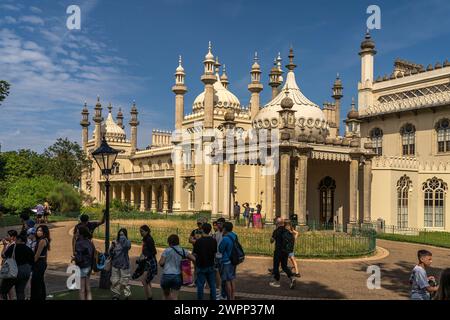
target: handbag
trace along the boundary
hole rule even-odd
[[[18,272],[18,267],[15,258],[15,252],[16,246],[14,243],[14,247],[13,252],[11,257],[6,259],[1,267],[0,272],[0,279],[13,279],[17,278]]]
[[[182,249],[184,254],[180,254],[176,249],[172,247],[172,248],[176,253],[182,257],[182,259],[180,263],[181,276],[183,285],[189,285],[193,283],[193,278],[191,265],[191,261],[186,257],[184,249]]]

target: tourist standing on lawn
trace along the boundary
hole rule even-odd
[[[87,227],[87,228],[91,234],[91,238],[96,228],[105,223],[105,214],[103,211],[103,216],[101,220],[102,221],[90,221],[90,217],[86,214],[82,214],[79,219],[81,221],[75,226],[74,230],[72,242],[74,254],[75,254],[75,246],[77,230],[79,227],[83,226]]]
[[[432,263],[432,253],[427,250],[419,250],[417,255],[418,257],[418,263],[413,269],[410,277],[411,291],[411,300],[431,300],[431,294],[437,292],[439,288],[435,282],[435,277],[427,275],[426,268],[430,267]]]
[[[139,258],[136,263],[137,264],[137,268],[132,277],[132,279],[137,279],[143,274],[142,281],[141,279],[144,289],[144,293],[147,300],[152,300],[153,298],[152,287],[151,282],[157,274],[157,263],[156,256],[157,252],[154,240],[151,235],[151,231],[148,225],[144,225],[140,227],[140,233],[142,237],[142,249],[141,254]]]
[[[193,254],[196,258],[195,262],[197,271],[196,287],[197,287],[197,300],[203,300],[205,281],[207,281],[210,291],[210,300],[216,300],[216,293],[215,262],[215,257],[217,250],[217,241],[210,235],[211,231],[211,225],[208,223],[203,223],[202,228],[203,232],[202,237],[195,242],[193,250]]]
[[[295,279],[293,273],[287,265],[288,261],[288,257],[291,250],[290,245],[291,240],[293,237],[291,233],[285,228],[284,220],[279,217],[276,220],[276,228],[273,232],[270,242],[273,243],[275,242],[275,248],[273,258],[273,271],[274,281],[270,282],[270,286],[275,287],[280,287],[280,273],[279,269],[280,263],[282,269],[286,274],[290,281],[290,289],[293,289],[295,286]]]
[[[2,299],[7,301],[8,297],[8,294],[14,286],[17,300],[25,300],[25,288],[27,284],[30,277],[32,266],[34,263],[34,253],[30,248],[26,246],[26,236],[22,234],[16,237],[16,241],[12,246],[11,244],[4,253],[4,258],[8,259],[9,258],[14,257],[18,268],[18,273],[16,278],[10,279],[3,279],[0,290]]]
[[[168,243],[169,247],[165,249],[160,258],[159,264],[163,269],[163,273],[161,279],[161,288],[162,288],[165,300],[178,300],[178,293],[183,283],[182,276],[181,263],[182,259],[188,259],[195,262],[195,257],[186,250],[182,248],[179,244],[180,243],[178,235],[173,234],[168,237]]]
[[[110,247],[109,255],[111,259],[111,290],[113,294],[113,300],[119,300],[121,294],[121,290],[123,286],[123,293],[126,300],[130,297],[131,293],[129,282],[131,276],[130,269],[129,251],[131,248],[131,242],[128,237],[127,229],[121,228],[118,232],[116,240],[112,242],[111,249]]]
[[[92,300],[92,297],[90,285],[90,278],[94,257],[94,251],[95,247],[91,239],[92,235],[89,230],[86,226],[79,226],[77,229],[77,238],[75,246],[75,254],[73,260],[80,270],[80,285],[79,296],[80,300]]]
[[[286,229],[292,234],[293,237],[292,240],[291,246],[293,251],[289,252],[288,258],[294,268],[294,276],[296,277],[300,277],[300,275],[294,251],[295,251],[295,242],[299,234],[290,221],[286,221],[285,224]]]
[[[254,213],[252,218],[253,220],[253,226],[256,228],[261,229],[263,228],[262,221],[262,217],[261,212],[262,208],[260,204],[257,204],[256,207],[256,213]]]
[[[252,227],[255,227],[254,222],[253,220],[255,211],[254,208],[250,208],[249,211],[247,228],[249,228],[251,223]]]
[[[36,230],[36,237],[37,241],[34,259],[34,264],[32,269],[31,290],[31,300],[36,300],[42,301],[46,299],[46,287],[44,277],[47,266],[47,257],[50,250],[50,245],[51,241],[49,229],[46,225],[39,225]]]
[[[447,268],[442,271],[439,282],[439,288],[435,296],[435,300],[450,300],[450,268]]]
[[[233,213],[234,219],[236,223],[239,223],[240,217],[240,212],[241,208],[238,202],[236,201],[233,208]]]
[[[222,282],[220,276],[220,267],[222,255],[219,251],[218,248],[223,238],[223,224],[227,221],[223,218],[219,218],[217,221],[217,230],[212,237],[216,240],[217,244],[217,250],[215,259],[216,281],[216,288],[217,286],[216,295],[217,300],[226,299],[226,293],[225,286]]]
[[[243,215],[244,219],[244,223],[247,228],[249,224],[250,208],[248,203],[244,203],[243,205],[244,209]]]
[[[234,244],[238,236],[233,232],[233,224],[230,222],[225,222],[223,225],[223,238],[219,246],[219,251],[222,255],[220,266],[220,274],[222,282],[222,286],[225,287],[226,294],[228,300],[235,300],[235,289],[236,267],[231,262],[230,258]]]
[[[193,230],[192,231],[189,238],[189,243],[190,243],[194,246],[196,241],[200,238],[202,237],[203,232],[202,225],[207,222],[207,219],[203,218],[205,217],[201,217],[197,219],[197,228]],[[196,280],[196,275],[197,271],[196,269],[196,265],[194,265],[194,282],[188,286],[192,287],[195,286]]]

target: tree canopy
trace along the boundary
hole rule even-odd
[[[1,104],[9,94],[10,85],[7,81],[3,80],[0,80],[0,106]]]

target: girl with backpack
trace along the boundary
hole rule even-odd
[[[127,300],[131,294],[129,282],[130,278],[130,270],[129,251],[131,247],[131,242],[128,238],[128,234],[126,228],[121,228],[118,232],[117,239],[113,241],[109,252],[111,259],[111,290],[113,294],[113,300],[118,300],[121,294],[121,290],[123,286],[123,294]]]
[[[75,245],[75,255],[73,258],[73,260],[80,270],[80,287],[79,294],[80,300],[92,300],[92,297],[90,285],[90,276],[92,271],[92,267],[94,260],[94,251],[95,247],[91,240],[92,235],[89,230],[86,226],[81,226],[77,228],[77,239]]]
[[[297,230],[295,230],[295,229],[290,221],[286,221],[285,226],[286,229],[292,234],[293,238],[293,243],[291,244],[292,250],[292,252],[290,252],[288,257],[289,263],[290,261],[294,268],[294,276],[299,278],[300,276],[300,274],[298,268],[297,261],[296,261],[294,252],[295,250],[295,242],[299,234]]]
[[[163,269],[163,273],[161,279],[161,288],[162,288],[165,300],[177,300],[179,291],[183,283],[183,272],[187,265],[187,260],[189,265],[189,270],[185,270],[187,274],[190,270],[190,261],[195,261],[195,257],[188,251],[182,248],[179,244],[179,239],[178,235],[173,234],[168,237],[168,243],[169,247],[165,249],[160,258],[159,264]]]

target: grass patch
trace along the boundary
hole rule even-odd
[[[450,248],[450,232],[426,231],[421,231],[416,235],[409,235],[389,233],[378,233],[376,238],[388,240],[405,242],[416,243],[435,246],[447,248]]]
[[[297,257],[306,258],[342,258],[371,255],[375,252],[375,235],[351,235],[343,233],[337,233],[330,231],[313,231],[301,233],[296,242],[295,253]],[[196,226],[195,222],[179,220],[178,221],[168,220],[121,220],[112,220],[111,227],[111,238],[114,238],[121,227],[127,227],[129,239],[135,243],[141,243],[141,238],[139,232],[139,227],[144,224],[148,224],[152,231],[152,235],[157,246],[163,247],[167,247],[167,239],[170,234],[179,234],[181,245],[186,248],[190,248],[193,246],[187,241],[191,232]],[[247,254],[268,255],[273,255],[274,245],[269,243],[274,228],[269,227],[261,229],[246,228],[238,225],[234,228],[244,249]],[[95,236],[98,238],[104,238],[104,226],[97,229]]]
[[[11,215],[7,214],[9,215],[4,215],[0,217],[0,227],[17,226],[22,224],[19,215]],[[62,221],[66,221],[77,220],[77,218],[69,216],[57,214],[53,214],[49,216],[49,223],[59,222]],[[32,218],[34,219],[33,215]]]
[[[65,291],[54,293],[52,298],[48,298],[48,300],[79,300],[79,290],[68,290]],[[112,300],[112,294],[110,290],[101,289],[97,288],[92,288],[92,294],[93,300]],[[131,286],[131,295],[130,300],[145,300],[144,290],[142,286]],[[180,291],[178,297],[181,300],[196,300],[196,293],[186,292]],[[162,290],[159,288],[153,288],[152,291],[154,300],[163,300],[163,295]],[[208,298],[210,294],[205,294],[205,297]],[[121,299],[125,299],[122,296]]]

